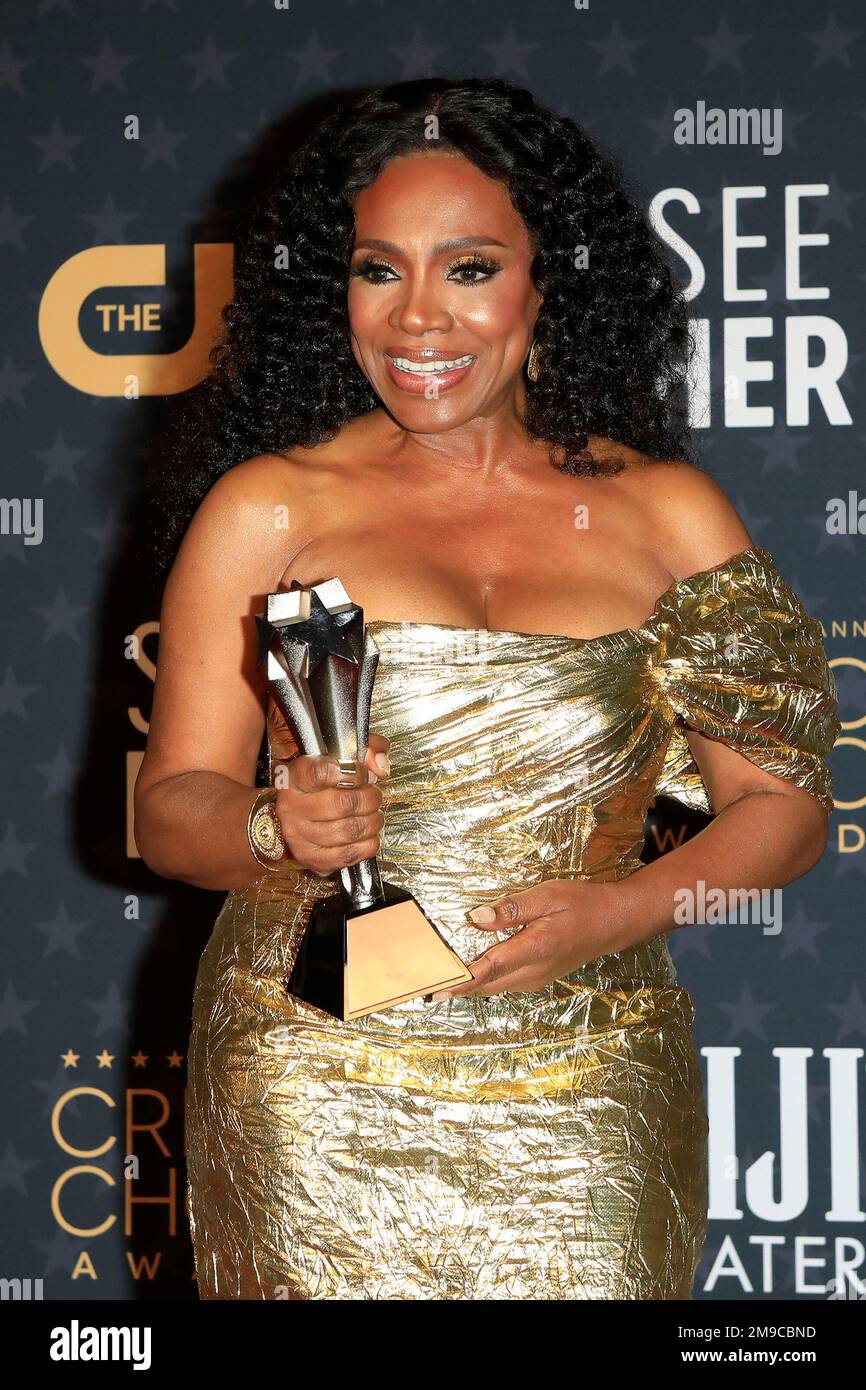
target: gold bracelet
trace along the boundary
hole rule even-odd
[[[281,863],[287,859],[286,847],[279,819],[275,809],[277,791],[273,786],[262,790],[252,803],[247,821],[247,834],[250,848],[256,860],[272,872],[278,871]]]

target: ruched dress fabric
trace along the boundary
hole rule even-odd
[[[345,1024],[288,995],[285,985],[313,901],[336,890],[333,880],[283,867],[228,895],[200,962],[194,997],[186,1111],[187,1197],[200,1297],[212,1299],[459,1300],[514,1299],[690,1299],[707,1222],[707,1113],[689,993],[678,984],[665,933],[640,946],[603,956],[538,991],[415,1000]],[[384,620],[367,624],[381,651],[370,728],[391,738],[391,775],[382,781],[386,817],[380,857],[387,880],[407,887],[467,963],[511,931],[484,932],[466,921],[467,909],[550,878],[617,881],[640,869],[645,816],[657,792],[712,810],[684,734],[689,725],[833,806],[826,759],[838,734],[835,689],[818,622],[808,617],[765,550],[749,548],[717,567],[672,583],[642,626],[589,639]],[[267,711],[271,767],[297,750],[273,705]]]

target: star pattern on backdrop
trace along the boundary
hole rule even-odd
[[[813,69],[821,68],[826,64],[837,64],[848,69],[852,68],[851,48],[863,35],[864,29],[847,29],[838,23],[834,10],[830,10],[822,30],[804,31],[804,38],[814,49]]]
[[[163,1019],[161,995],[141,1029],[138,967],[154,948],[162,965],[188,964],[192,943],[158,935],[169,888],[127,855],[123,760],[145,742],[129,711],[150,711],[150,678],[124,658],[127,635],[160,614],[138,611],[110,581],[136,534],[129,509],[132,486],[148,462],[148,425],[130,425],[158,402],[114,400],[70,386],[48,361],[37,321],[44,290],[54,270],[89,248],[165,244],[170,274],[159,303],[176,308],[184,299],[180,269],[216,191],[290,109],[355,86],[463,71],[515,80],[617,152],[647,200],[662,189],[686,188],[699,203],[694,215],[673,201],[664,215],[704,262],[707,285],[689,308],[710,322],[712,429],[697,432],[705,467],[725,486],[755,543],[779,554],[781,570],[829,635],[835,622],[866,622],[866,595],[859,577],[866,537],[827,533],[826,502],[858,489],[866,437],[856,428],[831,428],[813,391],[808,428],[786,424],[785,323],[798,316],[828,315],[846,330],[849,356],[840,386],[853,414],[862,372],[853,295],[866,277],[859,261],[864,202],[851,134],[863,133],[866,14],[849,0],[786,12],[783,45],[773,7],[626,4],[578,11],[568,0],[445,0],[434,10],[373,0],[317,0],[316,6],[243,0],[221,7],[188,0],[140,0],[114,9],[77,0],[36,0],[31,25],[9,23],[0,37],[0,85],[12,168],[0,193],[0,235],[13,307],[0,364],[0,421],[4,430],[5,494],[43,503],[43,538],[33,546],[9,528],[0,537],[0,560],[14,632],[0,670],[0,729],[12,790],[0,828],[0,880],[8,894],[9,962],[0,981],[0,1031],[20,1080],[0,1155],[0,1188],[26,1212],[28,1258],[63,1291],[82,1247],[45,1215],[56,1155],[39,1137],[58,1102],[76,1085],[100,1087],[120,1104],[127,1083],[183,1088],[188,1017]],[[866,891],[866,848],[842,853],[834,842],[840,822],[866,825],[862,811],[838,810],[822,865],[783,891],[783,926],[777,938],[750,927],[710,923],[670,932],[667,943],[681,981],[697,995],[699,1040],[742,1047],[741,1065],[764,1066],[774,1045],[861,1047],[866,1020],[863,985],[851,976],[850,933]],[[676,146],[675,113],[701,96],[712,106],[754,105],[783,112],[783,153],[768,159],[757,148]],[[749,343],[748,357],[773,361],[773,379],[748,383],[748,401],[774,407],[770,426],[724,429],[724,318],[769,317],[774,337]],[[801,232],[829,234],[830,246],[802,248],[801,282],[831,287],[829,301],[787,299],[783,189],[795,183],[826,184],[829,193],[801,200]],[[766,185],[766,197],[742,200],[736,230],[767,235],[767,247],[740,250],[738,284],[767,292],[764,299],[726,305],[722,298],[723,189]],[[863,670],[842,666],[835,669],[842,718],[855,722],[866,708]],[[809,1124],[827,1130],[830,1088],[809,1073]],[[862,637],[827,638],[831,654],[865,657]],[[863,794],[840,748],[839,799]],[[781,1250],[775,1268],[787,1298],[795,1279],[791,1251]],[[153,303],[155,289],[145,283],[122,290],[127,306]],[[753,1163],[767,1146],[751,1131],[739,1159]],[[88,856],[104,844],[115,868],[104,876]],[[64,1114],[84,1127],[87,1099],[67,1102]],[[100,789],[81,815],[82,788],[95,772]],[[114,1196],[98,1183],[93,1209],[111,1212]],[[87,303],[80,314],[85,341],[93,347],[92,314]],[[761,1083],[775,1122],[779,1084]],[[126,920],[125,895],[138,894],[140,913]],[[679,254],[667,257],[682,284],[689,278]],[[39,1123],[17,1131],[17,1114]]]
[[[91,56],[83,55],[79,61],[90,70],[92,74],[91,94],[99,91],[105,86],[113,87],[122,92],[127,90],[123,75],[124,69],[137,60],[134,56],[120,53],[114,48],[110,38],[106,36],[99,53]]]
[[[33,455],[45,466],[41,484],[43,488],[49,487],[59,478],[63,478],[72,483],[78,485],[79,481],[75,471],[78,461],[86,457],[89,450],[72,448],[66,442],[62,430],[58,430],[52,443],[47,449],[33,449]]]
[[[113,194],[107,193],[100,211],[88,213],[79,213],[78,217],[90,227],[92,235],[91,245],[102,245],[122,243],[126,241],[126,226],[139,218],[140,214],[136,212],[122,212],[117,208]]]
[[[715,72],[718,68],[729,67],[739,73],[744,72],[744,63],[741,51],[749,44],[754,42],[754,35],[733,33],[730,29],[726,14],[720,15],[715,33],[711,35],[696,36],[695,42],[704,49],[706,54],[705,75]]]
[[[7,666],[3,680],[0,684],[0,718],[12,715],[26,721],[30,720],[25,702],[41,687],[19,682],[16,677],[11,666]]]
[[[61,902],[58,906],[53,920],[35,923],[35,929],[45,937],[45,947],[42,958],[52,956],[59,951],[65,951],[80,960],[81,955],[78,945],[78,936],[91,927],[92,923],[88,921],[76,922],[69,917],[65,904]]]
[[[600,61],[595,73],[596,78],[603,78],[614,72],[622,72],[629,76],[636,76],[634,58],[637,52],[649,42],[643,38],[627,38],[619,21],[614,19],[607,38],[602,40],[586,40],[587,45],[598,54]]]

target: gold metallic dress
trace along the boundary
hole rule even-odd
[[[289,867],[229,893],[201,959],[194,998],[186,1112],[188,1203],[200,1296],[213,1299],[689,1299],[705,1239],[707,1214],[707,1115],[689,993],[678,984],[664,933],[638,948],[605,955],[538,991],[415,1000],[345,1024],[288,995],[285,986],[312,901],[335,890],[333,881]],[[589,639],[384,620],[367,625],[381,650],[370,726],[392,740],[381,857],[388,880],[408,887],[467,963],[510,932],[486,933],[466,923],[467,909],[547,879],[619,880],[639,869],[645,816],[657,791],[711,810],[683,732],[687,724],[832,805],[826,758],[838,732],[834,686],[818,623],[807,616],[766,551],[750,547],[720,566],[672,583],[644,625]],[[296,750],[273,705],[267,711],[271,765]]]

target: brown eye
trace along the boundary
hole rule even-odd
[[[384,262],[374,260],[368,257],[350,270],[351,277],[362,278],[373,284],[386,283],[389,275],[396,276],[396,272],[391,266]]]
[[[448,278],[459,277],[458,282],[469,287],[486,282],[496,273],[501,270],[501,266],[495,262],[477,257],[473,257],[453,264],[449,269]]]

